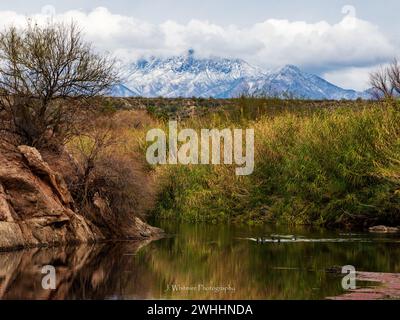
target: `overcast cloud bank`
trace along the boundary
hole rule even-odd
[[[28,16],[12,11],[0,11],[0,19],[3,27],[11,25],[24,26],[28,18],[41,23],[51,20],[68,22],[75,21],[81,26],[88,40],[93,42],[97,48],[111,52],[126,62],[132,61],[144,56],[168,56],[181,54],[192,48],[200,57],[218,56],[232,58],[241,58],[255,65],[268,69],[288,64],[294,64],[306,69],[315,71],[336,84],[357,89],[366,89],[368,72],[374,67],[389,60],[396,55],[396,49],[387,36],[381,32],[376,25],[357,17],[353,7],[345,7],[343,18],[333,25],[323,20],[316,23],[271,19],[244,27],[230,25],[226,27],[205,21],[191,20],[186,25],[169,20],[159,24],[151,23],[128,16],[114,14],[104,7],[99,7],[89,12],[75,10],[59,13],[52,6],[45,6],[39,13]]]

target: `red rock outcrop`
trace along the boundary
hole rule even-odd
[[[26,146],[13,147],[2,143],[0,147],[0,250],[43,245],[54,245],[70,243],[82,243],[106,240],[105,234],[97,227],[82,215],[76,212],[73,199],[62,176],[53,170],[43,159],[39,151],[34,148]],[[137,226],[133,226],[132,233],[137,239],[146,238],[161,232],[159,229],[150,227],[137,218]]]

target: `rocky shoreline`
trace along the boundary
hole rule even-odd
[[[70,244],[92,243],[115,239],[146,240],[160,237],[164,231],[150,226],[137,217],[133,218],[134,224],[129,228],[129,232],[121,238],[120,234],[112,236],[106,226],[97,226],[83,215],[76,210],[73,199],[61,174],[53,170],[47,162],[45,162],[37,149],[26,146],[17,147],[1,142],[0,151],[0,251],[4,251],[41,246],[54,246]],[[93,200],[98,215],[107,215],[107,208],[101,207],[102,199]]]

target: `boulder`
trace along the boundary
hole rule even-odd
[[[8,222],[12,222],[13,220],[11,209],[8,203],[8,198],[1,183],[0,184],[0,222],[3,221]]]
[[[10,249],[22,247],[49,246],[71,243],[85,243],[105,240],[113,237],[108,233],[109,227],[102,230],[74,209],[75,207],[73,199],[62,176],[51,168],[43,159],[38,150],[28,146],[20,146],[16,149],[11,146],[6,147],[0,143],[0,250]],[[146,224],[139,219],[137,228],[133,230],[134,235],[145,240],[152,230],[144,228]],[[100,206],[104,204],[99,199],[96,204]],[[143,233],[146,237],[139,234],[143,230],[148,230]],[[154,228],[154,232],[159,231]]]
[[[26,242],[21,230],[20,226],[16,223],[12,222],[0,222],[0,251],[1,251],[5,249],[16,249],[24,247],[26,244]]]
[[[164,232],[164,231],[158,228],[151,226],[144,222],[139,218],[138,217],[134,217],[134,223],[131,232],[130,238],[147,238],[147,239],[155,237],[162,236]]]
[[[19,146],[18,149],[21,152],[28,163],[30,169],[38,175],[43,177],[50,185],[54,190],[64,205],[68,205],[72,204],[73,200],[68,189],[64,180],[61,175],[53,171],[47,163],[43,161],[42,157],[38,150],[34,148],[27,146]]]

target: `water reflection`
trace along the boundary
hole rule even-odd
[[[94,299],[105,299],[121,293],[121,288],[127,285],[124,280],[134,283],[140,296],[146,297],[146,284],[149,280],[146,276],[144,266],[133,269],[129,279],[124,277],[125,264],[130,254],[134,254],[148,243],[144,242],[125,243],[94,245],[88,245],[76,247],[44,248],[5,253],[0,253],[0,298],[5,299]],[[56,290],[46,290],[42,288],[42,280],[44,276],[41,272],[42,267],[46,265],[54,266],[56,270]]]
[[[382,236],[363,234],[342,234],[320,230],[291,229],[266,227],[252,228],[247,227],[198,225],[159,223],[161,227],[174,236],[154,242],[129,243],[131,242],[76,247],[37,249],[8,253],[0,253],[0,298],[5,299],[194,299],[320,299],[337,296],[345,293],[341,287],[341,275],[329,272],[335,266],[354,265],[358,271],[400,273],[400,248],[394,235]],[[57,290],[44,290],[41,285],[42,276],[41,269],[45,265],[53,265],[57,272]],[[274,241],[256,241],[259,239]]]

